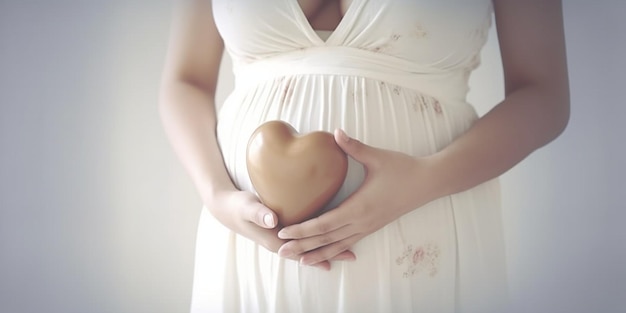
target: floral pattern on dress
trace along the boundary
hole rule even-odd
[[[418,22],[415,25],[414,29],[413,27],[413,36],[419,38],[423,38],[427,36],[427,33],[424,27],[421,23],[422,22]]]
[[[406,266],[406,269],[403,273],[403,277],[408,278],[420,273],[424,273],[433,278],[438,273],[440,256],[440,249],[435,243],[428,243],[417,247],[409,245],[407,247],[403,252],[401,256],[396,259],[396,264],[400,266]]]
[[[374,46],[365,48],[367,50],[378,53],[388,53],[390,49],[394,47],[396,43],[400,40],[402,36],[400,34],[392,33],[390,36],[385,39],[385,41]]]
[[[425,96],[422,94],[417,94],[411,103],[411,105],[414,111],[418,111],[424,112],[431,109],[435,113],[439,116],[445,114],[443,105],[437,99],[430,97]]]

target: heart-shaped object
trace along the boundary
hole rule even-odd
[[[257,128],[251,136],[248,143],[246,156],[248,172],[252,183],[263,203],[277,214],[279,225],[286,226],[304,221],[316,215],[335,195],[343,183],[347,173],[348,165],[348,160],[346,155],[336,143],[331,133],[320,131],[312,132],[302,136],[290,125],[282,121],[271,121],[263,124]]]

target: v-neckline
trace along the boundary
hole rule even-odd
[[[341,19],[337,25],[334,30],[328,30],[330,34],[325,41],[318,35],[316,31],[311,24],[308,19],[297,0],[287,0],[295,7],[293,9],[298,13],[296,13],[301,20],[301,23],[304,24],[306,32],[317,41],[317,43],[322,45],[326,45],[330,44],[341,30],[347,26],[343,26],[353,13],[352,13],[355,9],[355,3],[359,0],[352,0]]]

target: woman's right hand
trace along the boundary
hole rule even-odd
[[[278,219],[276,213],[261,203],[256,195],[248,191],[234,190],[219,191],[204,201],[206,206],[214,217],[221,223],[235,232],[251,240],[264,247],[271,252],[277,253],[278,249],[288,240],[279,239],[277,233],[280,230],[277,223]],[[331,261],[348,260],[355,260],[353,252],[347,251],[332,258]],[[330,270],[330,261],[325,261],[311,265],[326,270]],[[294,260],[299,261],[299,256],[290,257]]]

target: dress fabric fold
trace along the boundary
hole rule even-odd
[[[218,110],[217,136],[227,170],[237,187],[254,192],[246,167],[246,147],[251,134],[262,123],[272,120],[285,120],[302,133],[320,130],[329,131],[339,128],[366,144],[419,157],[436,153],[468,130],[478,118],[475,109],[466,100],[470,73],[480,64],[480,53],[492,23],[493,8],[490,0],[353,0],[338,27],[325,38],[308,23],[296,0],[214,0],[212,5],[216,24],[233,64],[236,86]],[[333,262],[329,272],[285,259],[224,227],[203,206],[198,228],[191,312],[497,312],[505,302],[507,291],[499,182],[494,179],[463,192],[440,198],[414,210],[364,238],[351,248],[358,260],[351,262]],[[327,207],[331,210],[359,187],[365,176],[364,166],[350,158],[347,178],[339,192]]]

